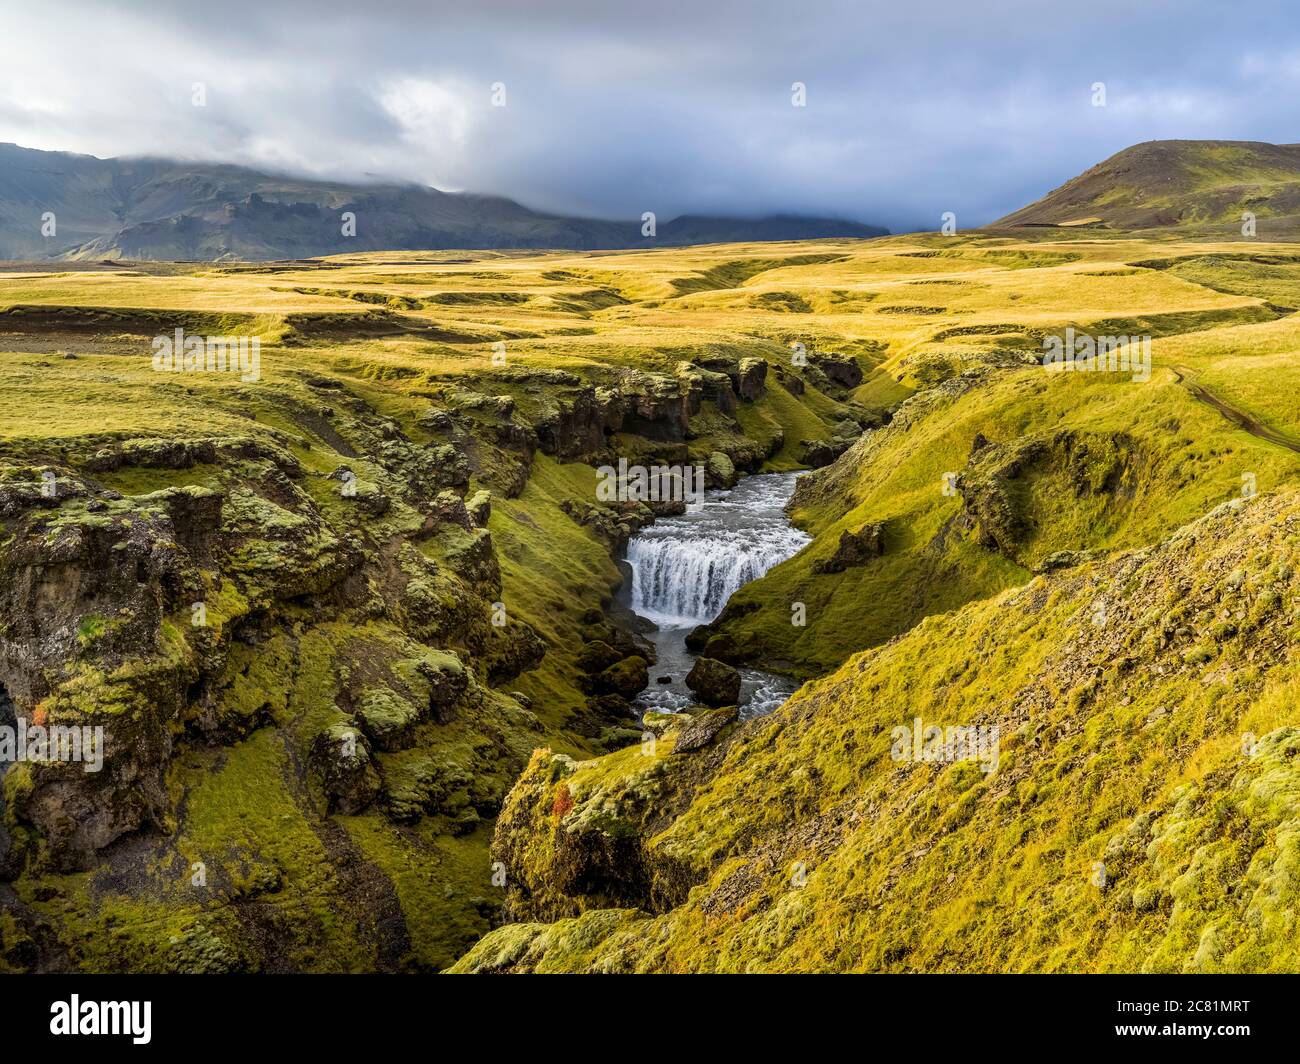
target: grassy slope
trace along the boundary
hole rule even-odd
[[[832,469],[819,471],[796,500],[795,520],[817,537],[814,545],[737,594],[714,649],[786,663],[791,672],[806,677],[831,669],[853,651],[885,641],[923,618],[1026,580],[1027,569],[1057,550],[1124,548],[1149,542],[1242,490],[1242,476],[1253,473],[1258,491],[1293,481],[1297,455],[1243,432],[1178,382],[1187,374],[1279,432],[1300,431],[1300,408],[1287,382],[1295,375],[1300,335],[1291,316],[1274,319],[1263,303],[1285,304],[1300,276],[1296,263],[1243,284],[1238,263],[1210,256],[1193,283],[1173,270],[1128,267],[1150,255],[1151,244],[1073,244],[1075,261],[1022,265],[1011,259],[994,273],[984,268],[950,289],[949,306],[924,326],[894,336],[880,375],[913,383],[950,381],[905,405],[895,423],[868,436]],[[998,444],[1063,432],[1083,434],[1099,452],[1108,440],[1124,438],[1132,450],[1122,491],[1111,497],[1077,496],[1074,486],[1047,472],[1021,478],[1022,506],[1031,526],[1016,556],[981,546],[959,523],[964,499],[943,493],[944,473],[965,473],[976,435]],[[1110,374],[1048,376],[1035,365],[1043,336],[1071,326],[1094,332],[1153,331],[1153,374],[1147,384]],[[813,567],[832,556],[841,534],[874,522],[886,524],[885,556],[841,573],[818,575]],[[970,261],[982,252],[967,249],[914,260],[928,271],[934,262]],[[806,627],[792,625],[794,603],[805,604]],[[980,375],[964,391],[955,386],[959,371]],[[1217,324],[1198,316],[1223,314],[1241,323]],[[976,332],[996,321],[1003,333]],[[1272,320],[1254,322],[1256,311]]]
[[[650,865],[687,864],[701,882],[685,901],[658,915],[598,907],[553,924],[519,923],[494,932],[457,965],[458,970],[743,971],[1296,971],[1300,961],[1295,945],[1297,749],[1300,745],[1293,646],[1300,553],[1300,494],[1292,490],[1222,507],[1156,548],[1059,574],[924,622],[887,646],[857,655],[831,676],[806,686],[772,716],[741,729],[710,778],[688,794],[688,804],[639,840]],[[911,764],[891,759],[891,729],[915,717],[927,723],[997,725],[1001,739],[998,769],[985,776],[973,762]],[[645,774],[633,750],[541,786],[532,838],[576,830],[563,810],[589,808],[588,789],[624,794],[609,773]],[[547,801],[558,786],[570,788],[567,803]],[[616,826],[622,808],[610,803],[604,815]],[[670,755],[683,764],[704,754]],[[673,810],[672,791],[656,804]]]
[[[943,494],[943,473],[964,470],[976,433],[996,442],[1038,433],[1075,430],[1101,440],[1124,433],[1142,456],[1133,465],[1132,498],[1119,501],[1074,498],[1049,477],[1029,485],[1036,529],[1025,543],[1026,557],[1039,562],[1054,551],[1089,548],[1118,549],[1147,542],[1241,491],[1243,473],[1253,473],[1260,487],[1291,481],[1300,471],[1300,458],[1236,430],[1217,413],[1192,399],[1166,369],[1145,386],[1079,375],[1063,383],[1050,382],[1039,369],[1011,373],[950,401],[938,402],[914,426],[883,429],[853,451],[843,479],[794,514],[817,538],[816,544],[733,597],[735,605],[759,607],[722,628],[734,643],[760,647],[806,674],[832,667],[854,650],[885,641],[924,617],[1024,581],[1029,574],[1021,565],[947,527],[962,511],[962,498]],[[831,556],[841,533],[873,521],[886,523],[886,556],[842,573],[816,575],[812,566]],[[791,625],[791,603],[806,603],[806,627]]]
[[[1294,233],[1300,218],[1300,149],[1295,145],[1277,145],[1258,142],[1169,140],[1147,142],[1124,149],[1035,202],[994,223],[995,227],[1034,226],[1058,227],[1057,232],[1098,229],[1137,231],[1177,226],[1186,231],[1202,232],[1212,239],[1239,239],[1243,212],[1250,211],[1258,218],[1259,235],[1279,239]]]

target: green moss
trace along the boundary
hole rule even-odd
[[[106,623],[103,617],[95,615],[89,615],[83,619],[78,627],[77,638],[83,649],[103,635],[106,630]]]

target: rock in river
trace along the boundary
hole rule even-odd
[[[695,663],[686,678],[687,687],[709,706],[718,706],[736,703],[739,697],[741,684],[741,676],[737,670],[726,664],[713,658],[701,657]]]

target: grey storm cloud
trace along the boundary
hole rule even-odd
[[[1016,0],[886,3],[654,0],[639,3],[490,0],[475,3],[236,1],[144,4],[48,0],[40,5],[3,3],[5,34],[0,40],[0,141],[106,156],[147,154],[245,164],[276,171],[353,179],[370,175],[513,197],[536,209],[608,217],[692,213],[833,215],[901,229],[937,226],[945,210],[970,227],[1012,210],[1128,144],[1161,137],[1295,141],[1300,80],[1300,13],[1286,3],[1111,2],[1066,5]],[[806,107],[791,106],[793,83],[806,85]],[[1106,107],[1093,107],[1093,83],[1106,84]],[[195,82],[204,84],[206,107],[192,105]],[[493,85],[504,85],[505,107],[493,106]]]

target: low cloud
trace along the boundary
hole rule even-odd
[[[377,3],[200,3],[103,5],[52,0],[8,14],[0,51],[0,141],[102,155],[156,154],[347,178],[376,175],[512,197],[539,209],[635,219],[646,209],[665,217],[691,212],[831,214],[900,228],[937,227],[941,213],[955,210],[963,227],[980,224],[1016,208],[1129,143],[1165,137],[1296,141],[1293,101],[1300,76],[1300,24],[1282,3],[1094,3],[1080,7],[1026,2],[892,4],[756,2],[613,4],[591,2]],[[1105,82],[1107,106],[1093,107],[1092,84]],[[791,106],[793,83],[806,85],[806,107]],[[205,86],[206,107],[192,105],[194,82]],[[503,87],[505,106],[494,106],[493,85]]]

